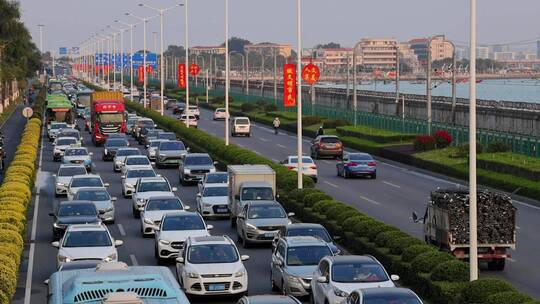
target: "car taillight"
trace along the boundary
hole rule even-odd
[[[355,162],[350,162],[346,164],[346,166],[351,167],[357,166],[359,164]]]
[[[310,165],[310,169],[315,169],[313,170],[317,169],[316,165],[312,165],[311,167]]]
[[[368,164],[366,165],[371,166],[376,166],[376,162],[375,162],[371,161],[373,162],[368,162]]]
[[[287,166],[289,170],[290,168],[291,170],[297,168],[294,166]]]
[[[340,143],[336,143],[335,146],[336,148],[340,148],[342,144]]]

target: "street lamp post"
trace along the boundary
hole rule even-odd
[[[242,74],[241,72],[242,86],[241,84],[242,89],[244,88],[245,80],[245,60],[245,56],[241,52],[235,51],[230,51],[229,54],[229,56],[236,54],[240,56],[242,61]]]
[[[470,86],[469,135],[469,183],[470,187],[469,194],[469,206],[470,252],[470,257],[469,261],[470,265],[470,281],[478,280],[478,255],[477,232],[477,188],[476,165],[476,92],[476,38],[477,32],[476,15],[477,13],[476,0],[470,0],[470,80],[469,84]]]
[[[134,74],[133,67],[133,28],[136,24],[137,23],[131,24],[119,20],[115,20],[115,22],[125,25],[129,26],[130,32],[130,100],[133,101],[133,78]]]
[[[432,78],[431,73],[432,65],[431,60],[432,62],[432,56],[431,45],[433,40],[442,37],[444,42],[444,35],[436,35],[438,36],[433,36],[428,40],[427,51],[427,69],[426,76],[427,82],[426,80],[427,110],[427,115],[428,133],[430,136],[432,132],[431,128],[432,124]]]
[[[117,52],[120,56],[120,88],[123,88],[124,78],[124,62],[123,49],[124,51],[123,42],[123,32],[127,30],[127,29],[116,28],[111,26],[111,28],[116,30],[119,32],[120,36],[120,50]]]
[[[163,9],[157,8],[144,4],[139,4],[139,5],[147,8],[152,9],[158,12],[160,17],[160,51],[161,55],[160,64],[160,72],[159,70],[160,78],[160,90],[161,100],[160,111],[161,115],[164,115],[164,91],[165,83],[164,76],[165,78],[164,71],[164,43],[163,22],[163,18],[166,11],[182,5],[183,4],[177,4],[173,6]],[[156,42],[154,36],[154,47],[156,50]]]
[[[109,24],[108,29],[109,27],[112,31],[111,30],[112,40],[112,55],[111,57],[113,61],[113,90],[116,90],[117,87],[116,82],[116,55],[117,57],[116,37],[117,33],[113,30],[116,30],[111,26]]]
[[[357,123],[357,88],[356,90],[357,84],[357,50],[359,46],[360,48],[361,42],[361,41],[356,43],[353,49],[353,55],[352,53],[353,59],[353,100],[354,120],[354,124],[356,127]]]
[[[297,67],[297,72],[296,70],[297,78],[297,169],[298,167],[297,173],[298,189],[303,189],[303,161],[302,157],[303,155],[302,150],[303,146],[302,135],[302,85],[301,68],[302,70],[301,61],[302,56],[301,31],[301,0],[297,0]]]
[[[38,24],[40,40],[40,50],[42,55],[44,54],[43,45],[43,29],[44,25],[42,24]],[[45,64],[44,66],[43,64],[43,74],[46,74]]]
[[[184,6],[185,12],[185,64],[185,68],[186,70],[184,74],[185,74],[186,82],[185,80],[186,86],[185,96],[186,102],[185,110],[186,114],[186,127],[189,128],[189,77],[187,72],[189,63],[189,35],[188,24],[189,26],[188,17],[188,0],[185,0]]]
[[[230,78],[229,73],[229,58],[230,60],[229,51],[229,21],[228,23],[229,14],[228,10],[229,6],[229,0],[225,0],[225,78],[226,76],[225,83],[225,145],[229,145],[229,82]]]

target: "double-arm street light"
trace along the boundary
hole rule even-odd
[[[123,35],[124,31],[129,30],[125,28],[123,29],[110,26],[112,29],[117,30],[120,34],[120,51],[118,52],[120,56],[120,82],[120,88],[123,88],[124,78],[124,56]]]
[[[470,0],[470,79],[469,83],[470,87],[469,134],[469,188],[469,206],[470,252],[470,281],[478,280],[478,255],[477,232],[477,188],[476,165],[476,79],[476,43],[477,45],[476,36],[477,32],[476,15],[477,11],[476,0]]]
[[[301,32],[301,0],[297,0],[297,67],[296,75],[297,79],[297,169],[298,167],[297,173],[298,189],[303,189],[303,154],[302,150],[303,146],[302,129],[302,79],[301,74],[302,66],[301,61],[302,55]]]
[[[133,30],[134,26],[138,23],[127,23],[120,20],[115,20],[116,23],[119,23],[124,25],[129,26],[130,34],[130,100],[133,101],[133,87],[134,89],[133,82],[133,34]],[[123,83],[123,78],[122,81]]]
[[[150,6],[146,4],[139,4],[139,6],[145,7],[154,10],[158,12],[160,17],[160,51],[161,55],[160,66],[160,85],[161,89],[160,91],[161,97],[161,101],[160,112],[162,116],[164,113],[164,88],[165,84],[164,77],[165,77],[164,72],[164,43],[163,22],[164,12],[183,5],[184,4],[177,4],[167,8],[157,8]]]
[[[354,120],[354,124],[356,127],[357,121],[357,58],[357,50],[361,45],[361,41],[355,44],[352,55],[353,57],[353,100]]]

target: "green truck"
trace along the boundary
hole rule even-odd
[[[47,111],[46,109],[48,125],[51,121],[62,122],[67,123],[69,127],[74,127],[75,123],[75,118],[74,107],[72,103],[65,94],[49,94],[46,96],[47,106]]]

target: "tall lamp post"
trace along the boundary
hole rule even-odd
[[[145,7],[154,10],[158,12],[160,17],[160,51],[161,55],[160,66],[160,86],[161,102],[160,111],[161,115],[164,115],[164,89],[165,83],[164,76],[165,78],[164,71],[164,42],[163,23],[164,13],[169,10],[184,5],[182,4],[176,4],[170,7],[162,9],[153,7],[145,4],[139,4],[139,6]]]
[[[42,55],[44,54],[43,45],[43,27],[46,26],[42,24],[38,24],[40,39],[40,50]],[[45,64],[44,66],[43,64],[43,74],[46,74]]]
[[[116,67],[117,69],[116,62],[117,52],[116,37],[118,33],[115,30],[112,26],[108,25],[107,27],[111,30],[112,44],[112,54],[111,58],[113,61],[113,90],[115,90],[117,89],[116,78]]]
[[[353,99],[354,119],[354,124],[356,127],[357,123],[357,88],[356,90],[357,84],[357,50],[361,45],[362,41],[356,43],[353,49],[353,55],[352,53],[353,59]]]
[[[229,145],[229,85],[230,77],[229,73],[230,71],[229,62],[230,58],[229,53],[229,24],[228,20],[229,16],[228,7],[229,9],[229,0],[225,0],[225,77],[226,75],[225,84],[225,145]]]
[[[185,67],[186,89],[185,97],[186,101],[185,112],[186,110],[186,127],[189,128],[189,76],[187,72],[189,64],[189,33],[188,24],[189,26],[188,17],[188,0],[184,0],[185,17]]]
[[[427,114],[428,132],[431,136],[432,116],[432,78],[431,73],[432,65],[431,60],[432,62],[432,54],[431,47],[432,41],[439,38],[443,38],[444,42],[444,35],[436,35],[438,36],[433,36],[428,40],[427,49],[427,72],[426,76],[427,82],[426,80],[427,110]]]
[[[297,78],[297,165],[297,169],[298,167],[297,173],[298,189],[303,189],[303,174],[301,168],[303,168],[302,135],[302,79],[301,75],[302,69],[301,60],[302,56],[301,31],[301,0],[297,0],[297,56],[297,72],[296,70]]]
[[[120,58],[120,83],[120,88],[123,88],[124,78],[124,56],[123,35],[124,31],[128,30],[127,29],[117,28],[111,26],[112,29],[117,30],[120,34],[120,48],[118,54],[119,52]]]
[[[115,20],[116,23],[119,23],[124,25],[129,26],[130,32],[130,100],[133,101],[133,77],[134,73],[133,68],[133,29],[136,24],[137,23],[132,23],[132,24],[124,22],[120,20]]]
[[[477,9],[476,0],[470,0],[470,79],[469,83],[470,87],[469,130],[469,186],[469,201],[470,247],[470,281],[478,280],[478,255],[477,232],[477,188],[476,165],[476,79],[476,42],[477,26],[476,19]]]

